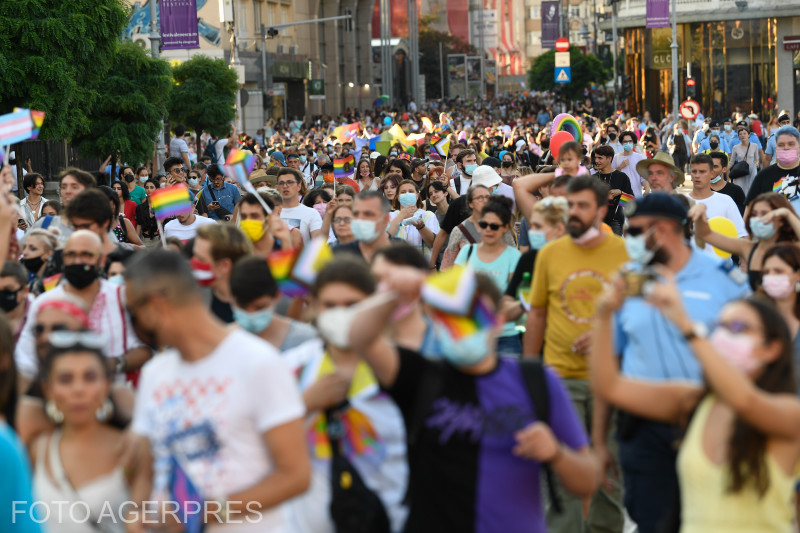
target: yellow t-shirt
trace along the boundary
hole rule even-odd
[[[546,307],[546,325],[544,337],[544,360],[556,370],[562,378],[589,379],[586,356],[572,352],[572,344],[580,335],[591,329],[595,313],[595,304],[611,277],[628,259],[623,239],[615,235],[608,235],[602,243],[592,248],[582,248],[573,243],[572,239],[567,235],[550,243],[539,251],[536,258],[531,293],[531,306],[536,307]]]

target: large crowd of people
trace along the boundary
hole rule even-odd
[[[34,533],[201,532],[379,533],[641,532],[796,532],[800,502],[800,388],[796,372],[800,363],[800,134],[788,111],[764,118],[734,108],[729,116],[690,120],[632,115],[590,98],[574,107],[573,139],[563,142],[555,97],[526,95],[485,101],[437,101],[410,112],[375,109],[265,125],[261,130],[217,136],[175,126],[164,164],[107,159],[97,170],[68,167],[58,173],[58,197],[45,198],[46,178],[25,164],[0,169],[0,531]],[[187,188],[193,208],[162,221],[152,198],[164,187]],[[318,248],[330,254],[313,268],[313,279],[291,279],[285,263]],[[249,151],[256,159],[247,184],[225,169],[231,150]],[[464,312],[446,311],[430,294],[445,281],[457,284],[448,297],[468,300]]]

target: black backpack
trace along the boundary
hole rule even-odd
[[[416,448],[424,423],[424,418],[441,389],[440,372],[426,372],[422,377],[418,386],[417,400],[413,414],[407,425],[407,455],[410,468],[415,461]],[[544,366],[541,357],[520,360],[519,364],[525,386],[534,409],[536,419],[549,426],[550,414],[550,401]],[[544,475],[547,486],[549,500],[556,514],[562,512],[561,500],[556,490],[555,477],[550,464],[541,463],[540,467]],[[409,502],[410,487],[406,494],[405,503]]]
[[[366,485],[355,466],[343,455],[341,447],[344,431],[341,421],[341,414],[349,405],[346,401],[337,407],[325,411],[327,433],[331,448],[331,500],[329,509],[336,533],[390,533],[391,527],[387,512],[379,496]]]
[[[216,143],[220,141],[218,139],[214,141],[209,141],[203,153],[203,157],[210,157],[212,165],[217,163],[217,158]]]

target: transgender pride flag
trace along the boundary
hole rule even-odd
[[[34,124],[29,109],[23,109],[0,116],[0,145],[11,145],[29,139],[33,132]]]

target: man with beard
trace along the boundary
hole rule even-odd
[[[465,195],[471,185],[472,177],[472,173],[478,168],[477,160],[477,156],[474,150],[468,149],[460,151],[455,158],[456,166],[460,173],[458,177],[451,179],[451,185],[459,195]]]
[[[628,223],[625,245],[634,268],[655,264],[660,265],[672,272],[688,313],[697,326],[697,334],[713,325],[725,303],[744,297],[749,292],[746,276],[728,262],[722,263],[687,244],[684,229],[688,209],[674,196],[656,192],[636,201],[627,211]],[[675,465],[677,450],[674,444],[682,436],[682,430],[676,426],[646,420],[624,413],[618,413],[619,453],[625,487],[625,507],[641,533],[655,533],[678,493]],[[654,307],[646,303],[642,297],[628,298],[616,315],[615,347],[621,362],[621,373],[632,378],[656,381],[679,380],[701,384],[703,380],[701,367],[692,352],[687,338]],[[597,401],[592,435],[596,452],[606,461],[610,454],[602,446],[608,429],[609,412]]]
[[[568,390],[580,420],[585,421],[589,431],[593,414],[593,400],[588,381],[587,353],[595,310],[595,304],[613,275],[628,259],[621,237],[601,231],[599,227],[607,211],[609,187],[597,178],[586,175],[571,178],[567,185],[566,197],[569,203],[568,234],[547,244],[538,252],[533,273],[531,308],[528,315],[526,332],[523,341],[523,355],[529,357],[543,356],[545,362],[559,374]],[[611,491],[601,488],[593,497],[587,525],[591,529],[621,531],[624,523],[619,479]],[[584,528],[583,507],[580,499],[561,490],[564,506],[562,514],[548,513],[549,532],[579,532]]]
[[[229,328],[214,316],[203,303],[203,296],[194,280],[189,263],[176,252],[158,250],[139,254],[133,259],[125,273],[127,302],[138,333],[156,347],[167,348],[143,368],[137,393],[132,432],[147,439],[154,455],[152,485],[142,492],[162,494],[169,490],[170,473],[178,462],[191,476],[192,483],[204,497],[205,521],[221,531],[251,530],[268,533],[286,530],[279,504],[305,491],[309,487],[310,467],[303,434],[304,407],[291,372],[274,347],[240,328]],[[168,514],[149,512],[146,517],[150,522],[167,519]],[[219,525],[229,521],[240,525]]]

